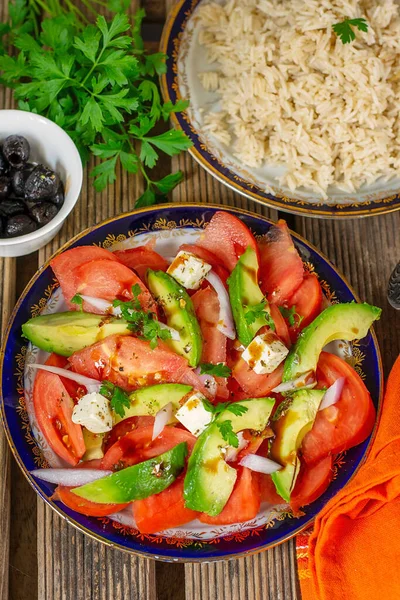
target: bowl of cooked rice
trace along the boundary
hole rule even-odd
[[[192,154],[199,163],[220,181],[246,196],[284,211],[320,217],[352,217],[388,213],[400,207],[400,8],[393,0],[179,0],[166,23],[160,49],[167,54],[167,69],[161,81],[165,101],[189,100],[188,108],[174,115],[176,123],[193,141]]]

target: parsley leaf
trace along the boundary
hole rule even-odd
[[[260,303],[253,305],[247,306],[245,312],[244,316],[247,324],[251,325],[258,320],[264,321],[266,325],[268,325],[272,331],[275,331],[275,325],[273,320],[268,310],[267,302],[264,298]]]
[[[150,342],[150,346],[153,350],[157,345],[157,339],[166,340],[171,339],[171,332],[167,329],[155,318],[154,313],[144,311],[138,298],[142,291],[139,285],[135,284],[132,288],[133,299],[129,301],[113,300],[113,306],[120,308],[122,317],[128,324],[128,328],[141,339],[146,340]]]
[[[285,319],[287,319],[290,326],[295,327],[293,326],[299,327],[304,318],[303,316],[296,312],[296,307],[294,304],[291,308],[283,307],[285,306],[280,306],[278,307],[280,312]]]
[[[100,389],[100,393],[104,396],[110,401],[110,405],[113,411],[121,417],[124,417],[125,413],[125,408],[130,408],[130,399],[128,394],[121,388],[108,381],[102,381]]]
[[[239,444],[239,440],[237,434],[233,430],[232,426],[232,422],[228,420],[222,421],[217,423],[218,428],[224,440],[231,446],[238,449]]]
[[[346,19],[342,22],[337,23],[332,26],[332,28],[335,33],[341,40],[343,44],[349,43],[355,40],[356,36],[353,27],[356,27],[359,31],[366,32],[368,31],[368,24],[365,18],[356,18],[354,19]]]
[[[200,374],[208,374],[213,376],[226,378],[231,375],[231,370],[228,366],[221,363],[216,364],[208,363],[200,363]]]
[[[70,302],[79,306],[79,308],[82,312],[83,308],[83,301],[82,297],[78,294],[75,294],[72,298]]]

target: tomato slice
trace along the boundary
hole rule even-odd
[[[59,376],[39,369],[36,374],[33,392],[33,400],[36,418],[40,429],[53,451],[70,465],[76,465],[86,451],[81,426],[72,422],[73,401]],[[47,365],[60,366],[60,357],[52,354],[46,362]]]
[[[111,446],[112,446],[121,438],[128,433],[130,433],[140,427],[147,426],[154,426],[154,417],[148,416],[133,416],[125,419],[121,421],[113,427],[111,431],[105,435],[104,440],[104,451],[107,452]]]
[[[271,304],[270,307],[271,312],[271,316],[274,322],[276,330],[275,332],[285,345],[290,348],[291,344],[291,340],[288,327],[284,318],[281,313],[279,309],[275,304]]]
[[[198,517],[199,513],[185,507],[183,492],[184,490],[184,475],[181,475],[175,482],[162,492],[142,500],[135,501],[133,504],[133,514],[138,530],[143,533],[151,534],[171,528],[178,527],[187,523]]]
[[[171,449],[181,442],[186,442],[188,446],[189,455],[192,450],[197,440],[198,439],[186,430],[171,426],[167,426],[156,439],[152,442],[153,426],[142,426],[120,438],[106,453],[102,460],[102,468],[108,470],[114,470],[124,468],[144,461],[157,456]]]
[[[289,327],[290,337],[293,342],[295,342],[300,332],[314,320],[320,313],[322,309],[323,297],[321,287],[316,274],[306,274],[300,286],[294,293],[287,303],[288,308],[295,306],[296,313],[301,317],[300,325],[298,325],[298,316],[295,317],[295,325]]]
[[[214,525],[225,525],[235,523],[241,523],[252,519],[256,517],[260,508],[260,488],[258,476],[248,469],[244,467],[239,467],[237,479],[234,488],[228,501],[220,514],[216,516],[210,516],[202,512],[199,518],[201,522]]]
[[[261,474],[263,473],[258,473],[259,480],[260,490],[261,503],[265,502],[272,505],[278,505],[283,503],[281,496],[277,495],[276,488],[272,480],[271,475]]]
[[[135,270],[143,282],[145,282],[145,280],[147,269],[159,270],[166,271],[168,267],[168,262],[160,255],[146,245],[145,246],[141,246],[113,252],[114,256],[123,264],[128,267]]]
[[[201,362],[217,364],[220,363],[226,363],[227,357],[227,339],[225,335],[217,329],[219,318],[219,302],[217,293],[212,288],[208,287],[197,291],[192,297],[194,307],[201,329],[203,340],[203,346]],[[226,378],[216,377],[217,387],[217,396],[223,399],[227,399],[229,395]]]
[[[238,218],[226,212],[220,211],[215,213],[205,230],[198,241],[197,245],[218,256],[220,261],[227,270],[231,272],[235,266],[240,255],[250,246],[258,253],[258,249],[256,241],[253,235],[247,226]]]
[[[123,510],[129,504],[102,504],[89,501],[78,496],[71,491],[73,488],[62,486],[58,486],[56,489],[52,499],[61,501],[69,508],[77,512],[87,516],[98,517],[106,516]]]
[[[326,490],[333,478],[333,456],[328,456],[313,465],[308,465],[303,461],[293,490],[290,497],[290,505],[295,515],[300,508],[309,504],[316,500]]]
[[[256,374],[242,358],[240,358],[234,365],[232,371],[232,375],[241,387],[248,395],[248,397],[262,397],[268,395],[282,381],[283,369],[283,363],[270,374],[262,375]]]
[[[345,377],[345,382],[341,396],[337,403],[319,412],[311,430],[304,438],[301,448],[302,457],[306,463],[313,464],[331,454],[335,454],[348,449],[364,441],[371,434],[375,421],[375,409],[370,394],[359,376],[349,364],[337,356],[326,352],[322,352],[317,366],[317,381],[323,380],[330,386],[340,377]]]
[[[260,286],[262,291],[267,297],[270,303],[282,305],[289,300],[292,295],[303,281],[304,270],[302,261],[293,243],[289,230],[285,221],[279,220],[277,224],[271,227],[263,240],[259,242],[260,260]]]

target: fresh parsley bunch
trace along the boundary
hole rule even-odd
[[[126,14],[118,14],[109,22],[102,16],[97,17],[95,24],[84,25],[76,12],[62,12],[56,17],[44,19],[41,23],[41,31],[37,34],[37,22],[32,15],[31,1],[18,0],[10,6],[10,23],[0,25],[0,37],[6,35],[15,52],[0,55],[0,81],[13,89],[19,108],[44,115],[60,125],[70,136],[78,147],[83,163],[87,162],[91,152],[101,160],[91,173],[96,190],[100,191],[115,181],[118,165],[130,173],[142,172],[147,187],[135,206],[147,206],[166,199],[166,195],[182,180],[182,172],[171,174],[158,181],[153,181],[147,170],[155,166],[160,152],[172,156],[192,146],[190,141],[181,131],[171,130],[156,135],[153,130],[159,122],[167,121],[171,113],[183,110],[187,103],[180,101],[176,104],[162,102],[158,86],[158,76],[166,71],[165,55],[158,53],[147,55],[141,35],[141,24],[145,14],[143,10],[137,11],[133,26]]]

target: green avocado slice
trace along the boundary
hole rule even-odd
[[[180,335],[180,341],[166,340],[166,344],[177,353],[187,359],[190,365],[194,367],[197,366],[201,358],[202,350],[202,336],[200,327],[197,320],[192,300],[184,288],[179,284],[168,274],[162,271],[154,271],[150,269],[147,272],[147,283],[150,291],[158,304],[163,308],[167,321],[167,325],[177,330]]]
[[[275,402],[273,398],[259,398],[241,401],[236,403],[248,409],[243,415],[235,415],[226,408],[206,429],[198,438],[188,462],[188,467],[184,483],[184,491],[185,503],[188,508],[206,513],[212,516],[216,516],[222,511],[232,492],[237,476],[237,470],[225,463],[223,449],[229,444],[222,435],[219,426],[224,422],[230,421],[232,431],[236,433],[245,429],[250,429],[257,432],[262,432],[266,427]]]
[[[230,301],[239,341],[247,347],[253,339],[261,327],[266,324],[266,320],[264,316],[257,317],[253,323],[249,323],[246,317],[249,307],[256,305],[266,300],[258,284],[258,275],[259,267],[257,255],[253,248],[249,246],[246,250],[240,257],[228,280]],[[268,306],[266,302],[266,312],[268,312]]]
[[[154,458],[121,470],[96,481],[92,482],[71,490],[75,494],[87,500],[103,504],[124,503],[142,499],[161,492],[172,484],[182,471],[185,465],[185,459],[188,452],[187,443],[183,442],[166,452]]]
[[[166,384],[159,384],[141,388],[131,393],[129,397],[131,403],[129,408],[125,408],[125,412],[123,417],[115,413],[114,418],[115,424],[123,420],[133,416],[145,416],[143,415],[155,416],[157,412],[171,401],[175,413],[180,407],[180,402],[193,388],[187,385],[172,383]]]
[[[315,371],[321,351],[330,341],[342,339],[348,341],[365,338],[369,329],[374,321],[380,318],[381,309],[366,303],[361,304],[353,303],[334,304],[327,308],[308,326],[303,330],[294,346],[286,359],[284,366],[283,381],[290,381],[309,371]]]
[[[68,357],[74,353],[101,340],[110,335],[116,334],[121,335],[130,333],[128,325],[123,319],[83,312],[72,311],[38,316],[31,319],[22,326],[23,335],[32,342],[32,344],[47,352],[54,352],[60,355]]]
[[[316,417],[320,403],[325,393],[325,390],[312,390],[305,389],[297,391],[289,400],[284,401],[282,414],[277,420],[273,420],[272,427],[275,433],[275,437],[270,447],[271,458],[285,467],[271,475],[272,479],[275,485],[277,492],[288,503],[290,499],[290,493],[294,486],[299,471],[300,465],[297,452],[305,435],[312,427]]]

